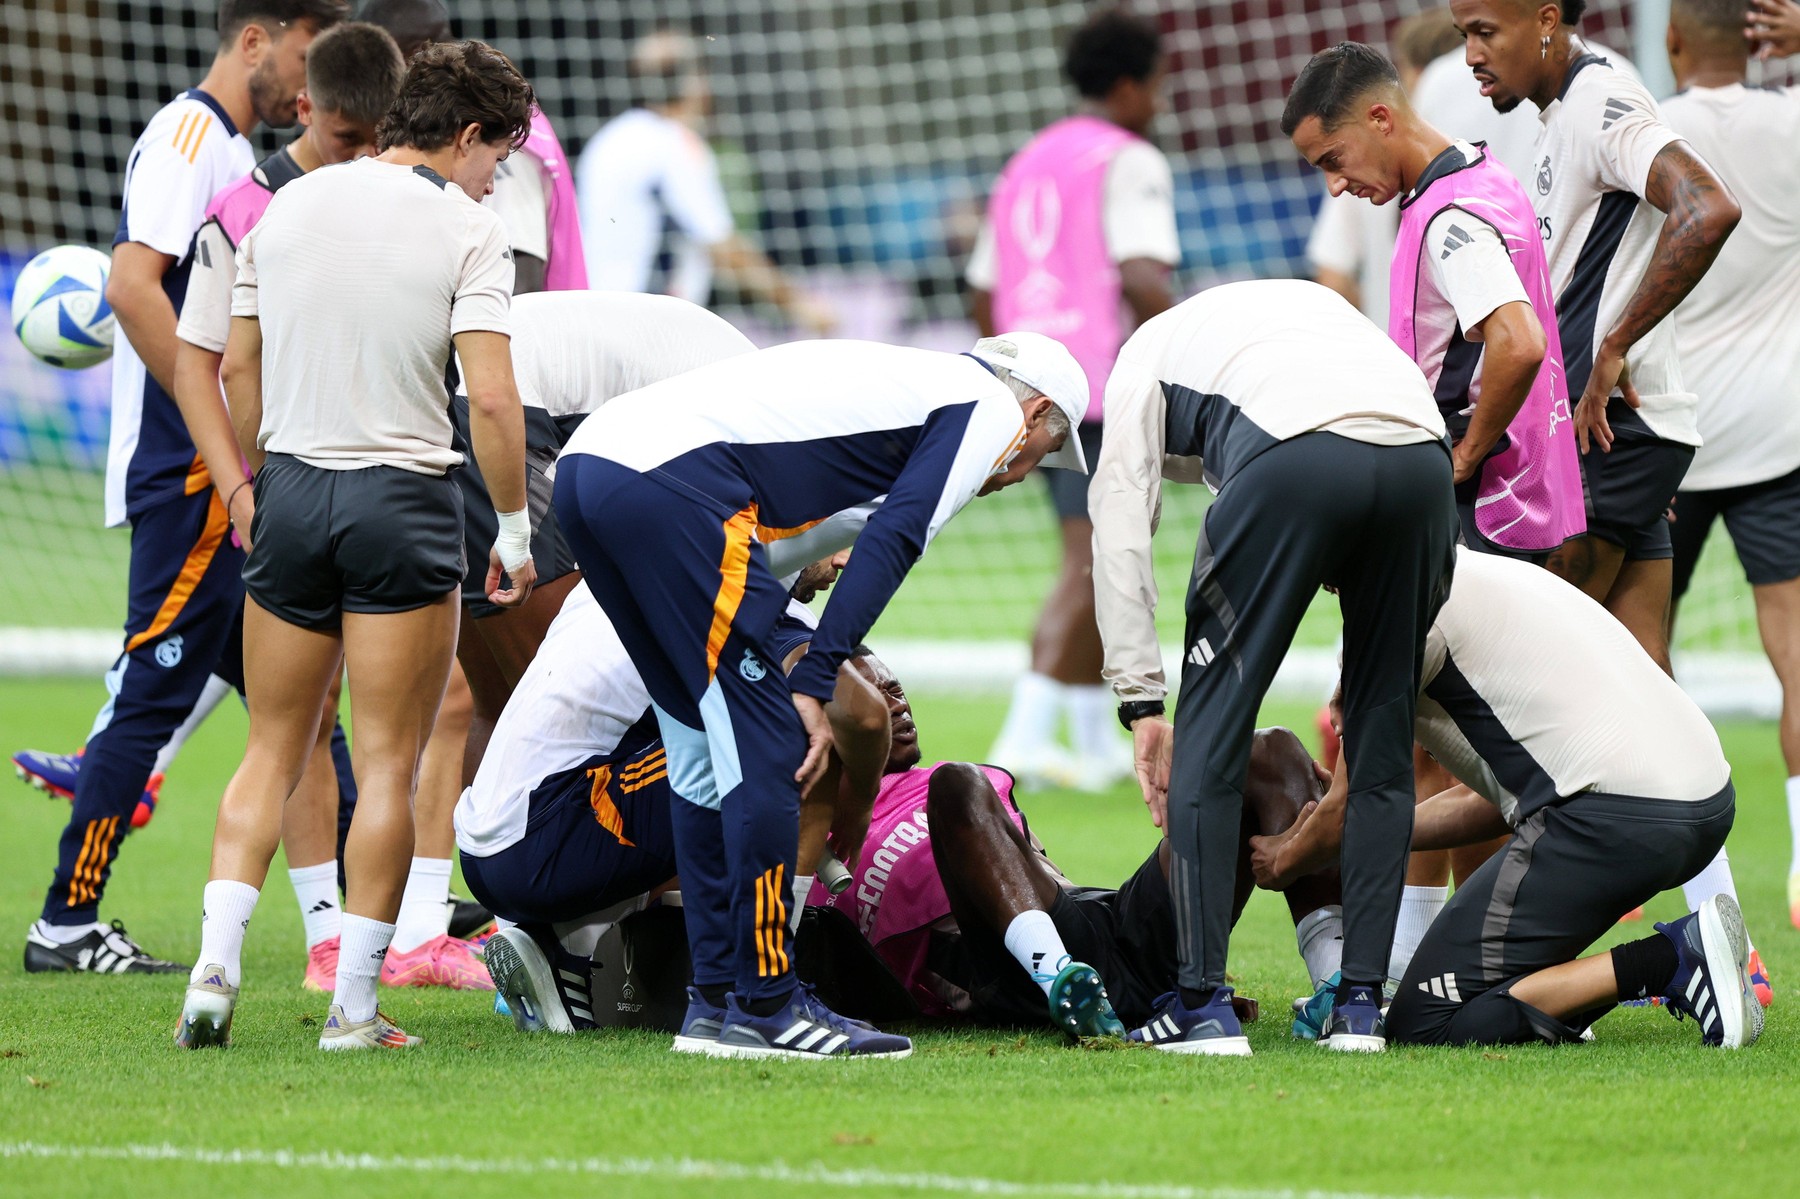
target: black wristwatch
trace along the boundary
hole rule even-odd
[[[1118,717],[1122,726],[1129,731],[1135,721],[1147,717],[1164,715],[1166,709],[1163,700],[1148,700],[1144,701],[1130,701],[1119,704]]]

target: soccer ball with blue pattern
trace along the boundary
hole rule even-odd
[[[33,258],[19,274],[11,299],[11,323],[22,344],[36,357],[49,365],[70,369],[88,368],[108,359],[112,354],[116,323],[114,315],[104,296],[111,262],[106,254],[88,247],[70,244],[51,248]]]

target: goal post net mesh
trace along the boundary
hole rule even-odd
[[[1073,100],[1059,73],[1061,42],[1091,6],[1063,0],[605,0],[449,0],[457,35],[491,41],[524,70],[571,151],[632,100],[625,65],[636,38],[671,25],[698,37],[715,101],[708,135],[719,155],[739,227],[839,316],[839,334],[955,350],[972,340],[961,277],[993,174],[1036,129],[1068,111]],[[1304,248],[1324,179],[1301,162],[1277,127],[1286,89],[1311,52],[1347,38],[1385,44],[1392,23],[1425,7],[1416,0],[1141,0],[1133,9],[1161,26],[1169,56],[1168,105],[1152,134],[1172,162],[1183,260],[1175,282],[1180,295],[1225,279],[1306,274]],[[98,0],[0,0],[4,133],[0,133],[0,288],[39,250],[66,241],[108,248],[117,220],[123,161],[138,131],[161,103],[202,76],[216,46],[213,3]],[[0,672],[88,668],[117,652],[129,534],[100,527],[110,367],[68,373],[37,365],[11,336],[0,340],[0,548],[14,567],[0,576]],[[1015,671],[1058,560],[1057,526],[1040,486],[1029,482],[961,513],[914,571],[874,634],[884,642],[935,645],[971,685]],[[1757,644],[1747,585],[1728,544],[1711,545],[1680,618],[1682,651],[1753,659]],[[1179,641],[1183,593],[1205,497],[1200,488],[1170,488],[1156,551],[1164,641]],[[1584,33],[1623,51],[1633,46],[1633,0],[1596,0],[1581,24]],[[791,335],[775,313],[723,288],[712,304],[764,344]],[[1336,609],[1322,600],[1302,628],[1300,648],[1327,655],[1337,635]],[[289,133],[258,130],[258,153],[272,151]]]

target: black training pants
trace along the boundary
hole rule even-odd
[[[1413,818],[1412,732],[1426,630],[1449,592],[1457,530],[1449,455],[1442,442],[1381,447],[1318,431],[1276,444],[1249,461],[1228,481],[1206,515],[1187,601],[1185,652],[1175,724],[1168,825],[1182,986],[1205,992],[1224,983],[1250,740],[1260,704],[1314,595],[1326,584],[1337,588],[1344,621],[1344,724],[1350,788],[1341,862],[1346,927],[1343,977],[1360,981],[1384,979],[1397,916]]]

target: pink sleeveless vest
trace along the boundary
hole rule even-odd
[[[261,162],[252,172],[217,192],[205,211],[205,219],[216,220],[233,247],[237,247],[266,211],[278,189],[302,174],[291,158],[281,151]]]
[[[950,914],[951,907],[935,864],[926,812],[927,789],[934,767],[888,775],[882,782],[874,804],[868,835],[850,886],[834,898],[822,884],[816,883],[807,900],[809,906],[831,905],[852,919],[927,1015],[947,1015],[951,1009],[923,978],[931,925]],[[1015,825],[1023,830],[1023,820],[1011,803],[1012,778],[1003,771],[983,766]]]
[[[545,290],[585,290],[589,286],[579,224],[572,168],[547,116],[539,109],[533,108],[529,133],[523,148],[541,163],[549,185],[549,197],[547,214],[548,256],[545,266]]]
[[[1416,327],[1416,304],[1424,254],[1437,250],[1422,244],[1431,221],[1447,208],[1458,208],[1497,229],[1547,337],[1545,358],[1526,400],[1506,429],[1506,447],[1488,458],[1476,475],[1475,525],[1482,535],[1499,545],[1529,553],[1550,550],[1586,530],[1585,509],[1571,408],[1548,269],[1532,205],[1514,175],[1486,154],[1485,148],[1476,163],[1438,175],[1404,205],[1391,275],[1389,336],[1416,361],[1422,361]],[[1467,408],[1470,395],[1447,396],[1441,376],[1431,381],[1442,406]]]
[[[1107,249],[1104,228],[1104,193],[1107,168],[1120,149],[1138,137],[1099,117],[1077,114],[1046,127],[1008,162],[998,181],[988,206],[988,221],[996,246],[996,282],[993,294],[993,313],[996,329],[1039,332],[1063,342],[1083,368],[1089,382],[1088,421],[1101,419],[1106,381],[1125,336],[1119,272]]]

